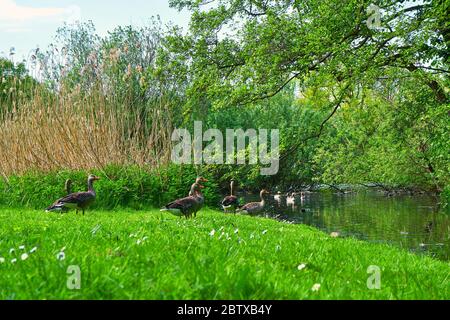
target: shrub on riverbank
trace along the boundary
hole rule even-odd
[[[441,203],[444,208],[449,208],[450,200],[450,185],[446,186],[441,194]]]

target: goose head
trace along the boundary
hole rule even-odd
[[[202,189],[205,187],[200,183],[204,182],[208,182],[209,181],[205,178],[201,176],[200,176],[196,178],[195,184],[198,184],[200,189]]]
[[[202,195],[201,190],[202,188],[203,190],[204,186],[198,183],[195,183],[191,186],[190,195],[197,196]]]
[[[263,199],[265,195],[269,195],[271,193],[265,189],[262,189],[260,193],[261,200],[262,199]]]
[[[203,182],[207,182],[209,181],[205,178],[201,176],[200,176],[198,177],[197,177],[195,182],[198,183]]]
[[[88,178],[88,181],[91,182],[95,181],[100,180],[100,177],[96,176],[92,174],[90,174]]]

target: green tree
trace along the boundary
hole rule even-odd
[[[381,22],[380,27],[371,27],[367,22],[373,14],[367,10],[373,1],[322,1],[318,0],[294,1],[238,0],[204,1],[171,0],[170,4],[177,9],[189,9],[193,14],[188,35],[175,34],[169,48],[175,60],[185,59],[190,81],[188,96],[192,105],[203,106],[205,99],[213,105],[239,105],[269,98],[277,94],[295,79],[306,85],[312,76],[317,83],[333,81],[336,94],[326,107],[331,112],[340,105],[349,92],[359,83],[373,82],[388,70],[401,68],[408,71],[418,81],[427,85],[434,93],[432,99],[441,104],[448,103],[448,96],[444,88],[448,83],[449,26],[447,20],[449,5],[448,1],[415,1],[411,4],[401,1],[377,1]]]
[[[20,103],[30,98],[37,82],[29,75],[24,63],[20,63],[16,64],[8,59],[0,58],[0,116],[2,116],[10,111],[14,108],[20,107]]]

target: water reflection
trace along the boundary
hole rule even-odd
[[[424,195],[387,197],[377,192],[368,192],[366,193],[336,194],[310,193],[280,194],[273,196],[263,214],[277,219],[310,225],[329,233],[336,232],[343,236],[353,236],[367,241],[388,243],[412,250],[417,253],[425,253],[443,260],[450,260],[450,214],[438,210],[436,198]],[[258,201],[258,195],[247,195],[241,198],[241,202]]]

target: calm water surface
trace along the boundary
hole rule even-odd
[[[269,216],[278,219],[313,226],[328,233],[337,232],[342,236],[349,236],[368,241],[386,243],[405,248],[419,254],[427,254],[442,260],[450,260],[450,215],[448,211],[439,211],[437,199],[432,196],[423,195],[386,197],[383,193],[371,192],[340,195],[336,194],[309,193],[302,202],[299,196],[296,203],[287,205],[285,200],[278,204],[272,196],[263,215]],[[241,203],[258,200],[260,196],[254,195],[241,196]]]

